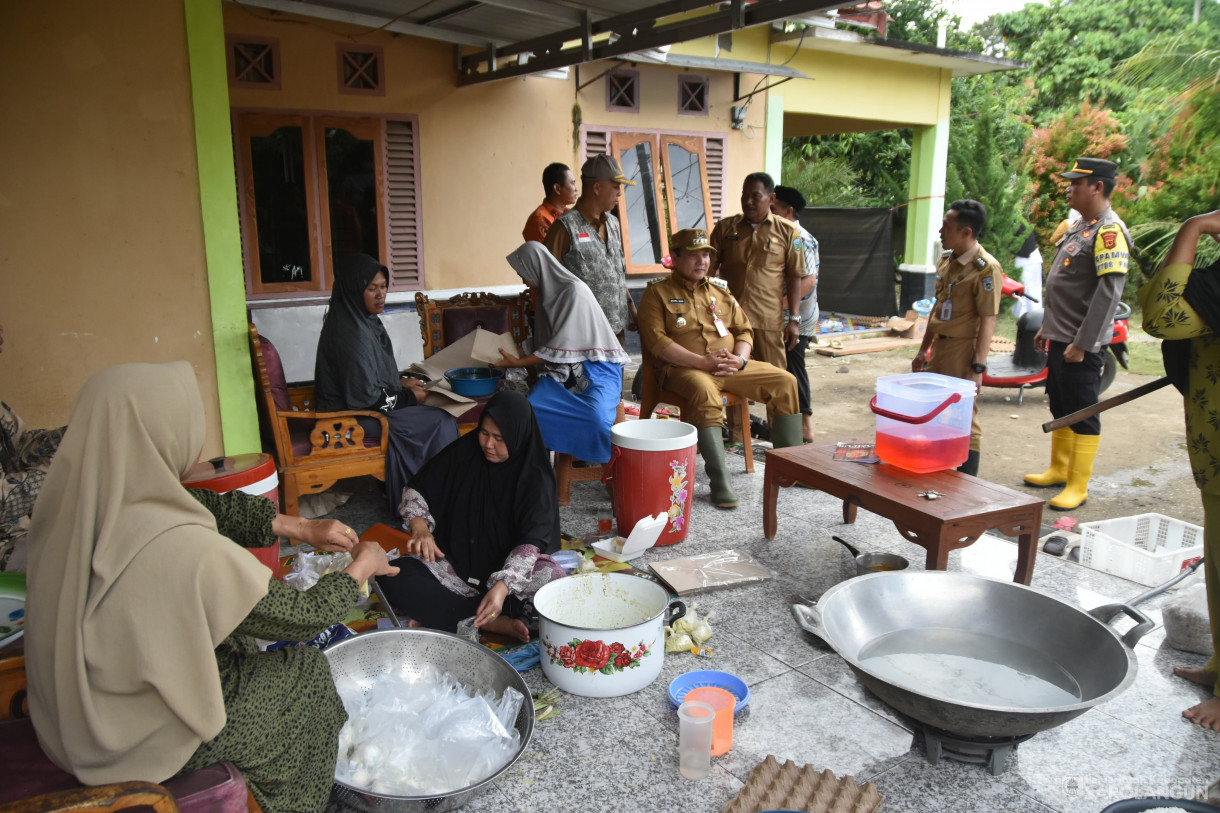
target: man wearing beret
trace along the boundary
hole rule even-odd
[[[1112,337],[1114,312],[1123,292],[1131,241],[1125,225],[1112,209],[1109,200],[1116,182],[1117,165],[1105,159],[1078,157],[1070,170],[1059,174],[1070,181],[1066,195],[1068,205],[1082,214],[1080,220],[1070,226],[1056,245],[1056,253],[1046,282],[1044,322],[1034,341],[1039,350],[1048,354],[1047,394],[1053,416],[1059,418],[1098,402],[1104,347]],[[1071,510],[1084,503],[1100,438],[1100,418],[1094,416],[1052,433],[1051,466],[1041,473],[1025,475],[1025,483],[1040,487],[1066,485],[1049,503],[1054,510]]]
[[[712,502],[720,509],[736,508],[738,499],[729,482],[720,427],[723,419],[722,391],[764,403],[773,415],[772,442],[776,448],[801,444],[801,424],[794,377],[785,370],[751,358],[753,332],[749,320],[723,280],[708,277],[713,249],[704,230],[688,228],[673,235],[670,242],[674,266],[671,275],[649,284],[642,297],[638,314],[641,342],[645,351],[655,359],[659,385],[684,397],[682,419],[698,429],[698,444],[711,484]]]
[[[794,314],[789,301],[784,309],[783,320],[786,326],[795,317],[799,318],[799,336],[795,346],[786,346],[786,359],[787,369],[797,380],[799,404],[802,417],[802,431],[804,442],[808,443],[814,440],[811,395],[806,359],[807,346],[816,334],[819,315],[817,299],[817,285],[820,266],[819,243],[798,220],[798,215],[806,206],[805,197],[794,187],[776,185],[770,209],[773,214],[793,224],[798,230],[803,246],[806,273],[801,282],[801,300]]]
[[[623,185],[635,185],[633,181],[627,180],[616,160],[608,155],[597,155],[587,160],[581,167],[581,192],[573,208],[559,216],[548,230],[544,245],[559,262],[590,288],[598,301],[613,331],[622,343],[625,337],[625,330],[635,322],[635,306],[627,289],[623,249],[619,219],[611,212],[616,208]]]
[[[727,280],[730,290],[741,304],[753,327],[755,357],[782,369],[786,368],[785,347],[794,347],[799,338],[799,316],[793,313],[787,322],[783,317],[783,301],[786,295],[790,302],[800,302],[801,282],[806,273],[803,242],[794,224],[771,213],[771,206],[775,185],[770,175],[759,171],[746,176],[741,195],[742,214],[724,218],[717,223],[710,237],[711,247],[716,251],[711,272]]]
[[[952,202],[943,219],[940,236],[944,252],[936,265],[936,298],[920,348],[911,364],[913,372],[927,371],[971,381],[980,389],[1001,302],[1003,274],[1001,264],[977,242],[986,222],[986,209],[978,200],[966,199]],[[978,418],[978,397],[974,401],[968,459],[958,470],[971,475],[977,475],[980,461],[981,427]]]

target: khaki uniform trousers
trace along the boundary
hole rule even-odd
[[[786,370],[787,364],[787,359],[784,341],[784,335],[782,331],[762,330],[755,328],[753,332],[753,340],[751,352],[751,358],[773,365],[782,370]]]
[[[972,365],[976,338],[949,338],[937,336],[931,345],[931,360],[927,367],[927,371],[967,380],[972,378]],[[978,415],[978,396],[976,392],[973,408],[969,450],[979,452],[981,443],[981,426]]]
[[[721,392],[726,392],[766,404],[769,414],[782,415],[796,414],[799,409],[795,377],[786,371],[764,362],[751,359],[745,369],[728,376],[715,376],[700,370],[682,367],[672,367],[665,373],[664,388],[682,396],[687,401],[683,407],[682,420],[701,429],[720,425],[725,418]]]

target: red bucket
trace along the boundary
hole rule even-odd
[[[274,461],[270,455],[262,453],[252,453],[235,456],[215,458],[195,464],[181,481],[187,488],[202,488],[222,494],[237,490],[272,500],[279,510],[278,476]],[[277,544],[263,548],[253,548],[247,549],[274,573],[279,572],[279,548]]]
[[[696,465],[697,431],[694,426],[679,421],[647,419],[617,423],[612,428],[612,457],[604,467],[603,482],[612,485],[614,514],[619,535],[626,537],[641,518],[667,512],[667,522],[656,544],[662,546],[684,541],[689,530]]]

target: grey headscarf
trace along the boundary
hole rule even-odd
[[[321,411],[374,408],[389,394],[398,393],[402,388],[390,338],[379,317],[369,312],[364,303],[364,291],[379,271],[389,279],[388,269],[369,255],[344,254],[335,262],[335,279],[329,306],[320,336],[315,365],[315,390],[316,408]]]
[[[603,361],[625,365],[630,359],[621,346],[591,290],[553,257],[540,242],[525,242],[506,259],[521,278],[538,289],[540,300],[536,311],[533,341],[534,353],[546,361],[559,364],[573,364],[584,361]]]

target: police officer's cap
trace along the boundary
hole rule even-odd
[[[1068,171],[1059,173],[1061,177],[1071,180],[1079,178],[1088,178],[1092,180],[1115,180],[1117,173],[1117,165],[1113,162],[1104,159],[1080,157],[1075,160],[1073,167]]]
[[[806,201],[803,195],[796,189],[792,187],[777,185],[774,190],[774,194],[776,199],[789,206],[796,212],[802,211],[806,205]]]
[[[586,182],[605,181],[613,181],[620,184],[634,186],[636,182],[626,179],[618,162],[611,156],[602,154],[589,158],[581,167],[581,179]]]
[[[685,250],[689,251],[708,250],[715,252],[715,248],[710,243],[707,233],[703,229],[692,228],[682,230],[672,235],[670,242],[671,250]]]

